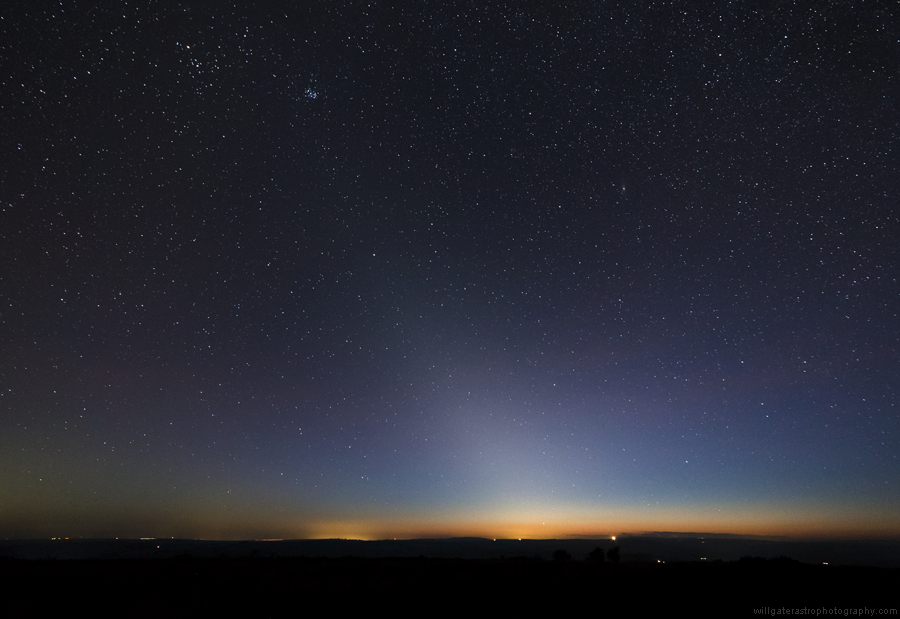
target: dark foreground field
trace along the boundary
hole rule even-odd
[[[92,616],[297,616],[301,614],[407,608],[429,614],[450,608],[480,614],[484,612],[527,612],[608,615],[651,608],[672,611],[727,611],[732,614],[784,614],[785,609],[815,615],[874,614],[897,608],[897,587],[900,571],[895,568],[810,565],[787,559],[669,563],[561,561],[532,558],[474,559],[417,558],[273,558],[224,556],[219,558],[193,558],[78,560],[48,560],[0,559],[0,578],[5,594],[0,613],[7,617],[42,616],[85,609]]]

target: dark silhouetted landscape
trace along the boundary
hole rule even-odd
[[[610,540],[492,540],[473,538],[383,541],[327,540],[258,541],[110,540],[7,541],[0,544],[0,575],[9,593],[5,605],[16,617],[81,608],[126,616],[189,616],[283,614],[312,606],[388,608],[399,605],[477,605],[481,610],[549,609],[581,600],[599,600],[609,613],[689,604],[692,609],[743,610],[789,608],[796,609],[895,608],[900,562],[898,542],[794,542],[725,537],[668,537],[647,535]]]

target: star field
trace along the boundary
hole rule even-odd
[[[115,2],[19,2],[0,19],[0,346],[0,536],[373,537],[460,535],[552,537],[654,530],[780,535],[895,536],[900,532],[898,161],[900,18],[889,3],[771,2],[753,6],[721,0],[699,7],[687,2],[533,4],[277,2],[252,9],[227,3]]]

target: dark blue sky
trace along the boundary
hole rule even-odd
[[[900,530],[898,383],[898,152],[900,30],[896,7],[873,2],[706,3],[560,3],[459,3],[275,2],[253,7],[217,2],[19,2],[2,19],[0,234],[0,536],[370,537],[461,535],[552,537],[655,530],[804,535],[896,536]]]

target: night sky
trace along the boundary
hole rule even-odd
[[[900,532],[900,16],[896,2],[401,2],[163,2],[12,2],[0,14],[0,537],[84,536],[245,538],[486,536],[545,538],[662,530],[804,536],[899,536]]]

